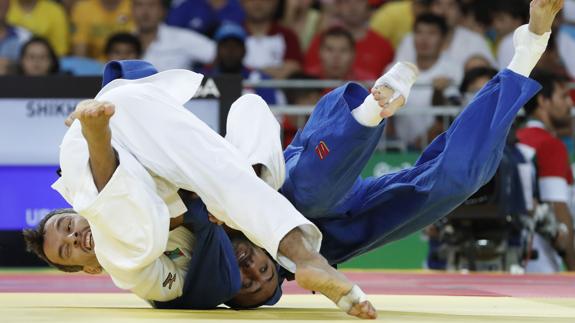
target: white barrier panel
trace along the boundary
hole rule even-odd
[[[0,99],[0,164],[7,165],[51,165],[58,164],[58,147],[67,129],[63,121],[81,99],[30,99]]]
[[[58,165],[58,147],[67,129],[64,124],[64,120],[74,109],[76,104],[83,99],[28,99],[9,98],[0,100],[0,165]],[[191,111],[217,132],[219,132],[219,124],[220,112],[218,99],[194,99],[186,104],[186,108]]]

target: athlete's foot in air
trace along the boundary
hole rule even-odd
[[[542,35],[547,32],[551,31],[552,24],[558,12],[562,9],[565,0],[532,0],[530,4],[530,11],[529,30],[535,34]]]
[[[372,88],[371,93],[381,108],[380,117],[384,119],[393,116],[399,109],[405,105],[405,98],[401,95],[395,99],[391,100],[395,92],[395,91],[387,86],[381,86],[376,88]]]
[[[82,132],[85,138],[90,142],[96,142],[101,140],[107,142],[109,142],[111,135],[109,124],[110,119],[113,115],[115,111],[114,105],[108,102],[101,102],[94,100],[86,100],[79,103],[74,112],[65,123],[70,124],[76,119],[80,120],[82,127]]]
[[[411,88],[415,82],[417,77],[418,71],[417,67],[409,63],[400,62],[396,64],[387,72],[376,81],[371,91],[371,95],[366,96],[362,104],[352,110],[352,114],[358,123],[364,126],[370,127],[374,127],[379,125],[383,119],[390,117],[406,103]]]
[[[508,69],[525,77],[529,76],[546,50],[550,38],[552,25],[557,13],[561,10],[564,0],[532,0],[530,4],[530,17],[528,25],[523,25],[516,29],[513,36],[513,41],[515,53],[511,61],[508,66]]]
[[[69,126],[77,119],[80,121],[82,134],[86,141],[88,147],[90,168],[96,189],[100,192],[105,186],[111,178],[119,163],[116,153],[111,144],[112,134],[110,126],[110,118],[114,115],[115,109],[114,105],[108,102],[102,102],[94,100],[88,100],[80,102],[77,106],[76,109],[68,118],[65,123]]]
[[[336,270],[323,260],[318,259],[298,264],[295,275],[297,283],[303,288],[322,293],[350,315],[363,319],[373,319],[377,318],[377,313],[374,307],[366,298],[365,294],[342,274]]]
[[[411,63],[403,62],[399,62],[393,66],[390,70],[377,80],[371,91],[373,96],[381,108],[380,116],[383,118],[387,118],[393,116],[399,109],[405,105],[408,96],[411,88],[415,82],[419,72],[417,67]]]

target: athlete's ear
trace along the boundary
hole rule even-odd
[[[84,266],[83,269],[84,272],[90,274],[100,274],[102,271],[102,267],[100,266]]]

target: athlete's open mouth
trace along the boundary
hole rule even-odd
[[[90,229],[86,229],[88,230],[85,230],[82,236],[81,244],[81,248],[86,252],[91,252],[93,249],[93,239],[92,234]]]
[[[241,266],[247,266],[252,258],[253,252],[252,248],[249,247],[244,244],[241,244],[237,246],[235,251],[237,260],[240,267]]]

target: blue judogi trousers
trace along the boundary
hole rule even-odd
[[[281,191],[296,207],[301,213],[317,225],[324,235],[322,243],[321,252],[331,264],[337,264],[418,231],[452,211],[492,178],[501,160],[508,132],[520,108],[539,91],[540,85],[536,82],[506,69],[494,77],[475,97],[457,118],[448,130],[433,141],[425,150],[413,167],[383,176],[363,179],[359,176],[373,152],[384,128],[384,122],[377,127],[365,127],[358,124],[351,114],[351,110],[360,105],[369,93],[358,84],[349,83],[330,92],[320,100],[304,129],[297,134],[293,142],[285,151],[286,165],[286,180]]]

